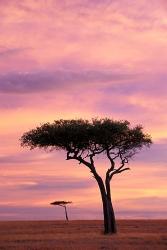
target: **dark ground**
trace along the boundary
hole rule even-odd
[[[167,220],[121,220],[117,222],[118,226],[118,233],[115,235],[103,235],[103,221],[71,221],[67,222],[63,221],[34,221],[0,222],[0,250],[19,250],[23,249],[30,250],[53,250],[51,249],[63,250],[67,249],[74,250],[99,250],[97,249],[105,250],[109,249],[132,250],[138,249],[143,250],[160,250],[162,249],[167,250]]]

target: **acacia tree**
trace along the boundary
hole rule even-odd
[[[30,147],[30,149],[41,148],[54,150],[65,150],[67,155],[67,160],[75,160],[84,165],[88,168],[97,182],[100,192],[102,200],[104,219],[104,233],[108,234],[111,233],[116,233],[116,225],[114,212],[111,197],[111,190],[110,183],[114,176],[130,169],[127,165],[130,159],[140,150],[145,146],[147,147],[151,145],[152,141],[149,135],[144,133],[141,125],[138,125],[132,128],[128,121],[118,121],[105,118],[103,119],[92,119],[91,121],[82,119],[72,120],[57,120],[52,123],[46,123],[23,134],[21,138],[21,145]],[[102,179],[97,170],[96,164],[97,156],[102,154],[110,161],[105,173],[105,180]]]
[[[73,202],[69,201],[56,201],[49,204],[54,205],[55,205],[59,206],[64,207],[65,211],[66,220],[68,221],[69,219],[68,218],[66,205]]]

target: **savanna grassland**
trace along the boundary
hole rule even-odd
[[[118,226],[118,233],[115,235],[103,235],[103,221],[68,221],[70,222],[62,221],[26,221],[0,222],[0,250],[4,249],[19,250],[23,249],[32,250],[45,250],[56,249],[60,250],[64,249],[79,250],[83,249],[88,250],[99,249],[103,250],[112,249],[112,250],[119,249],[124,250],[131,249],[129,250],[138,249],[142,250],[149,249],[153,250],[155,249],[159,250],[163,249],[167,249],[167,220],[120,220],[117,222]]]

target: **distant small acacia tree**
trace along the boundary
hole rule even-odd
[[[49,204],[54,205],[55,205],[64,207],[65,211],[66,220],[68,221],[69,219],[68,218],[66,205],[72,203],[71,201],[55,201]]]
[[[88,168],[97,182],[100,192],[103,206],[104,222],[104,233],[108,234],[111,233],[116,233],[116,225],[114,212],[111,197],[111,190],[110,183],[114,175],[121,173],[130,169],[126,165],[135,154],[145,146],[150,146],[152,142],[150,135],[144,134],[142,126],[138,125],[132,128],[130,127],[130,123],[127,121],[120,121],[108,119],[109,118],[99,119],[95,118],[90,121],[81,119],[74,120],[57,120],[52,123],[46,123],[23,134],[21,138],[21,145],[30,147],[30,149],[41,148],[54,150],[65,150],[67,154],[67,160],[75,160],[84,165]],[[97,171],[97,169],[95,161],[97,160],[96,156],[100,155],[102,154],[109,160],[109,164],[105,174],[105,179],[104,181]]]

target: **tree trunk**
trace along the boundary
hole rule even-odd
[[[65,214],[67,222],[69,219],[68,218],[66,206],[64,206],[65,210]]]
[[[110,230],[109,231],[108,233],[112,233],[113,234],[117,232],[116,226],[116,222],[115,217],[113,206],[111,200],[108,200],[107,198],[107,203],[109,215],[109,222],[108,220]]]
[[[107,202],[109,207],[109,211],[111,219],[110,218],[111,224],[112,232],[115,233],[117,232],[116,225],[115,215],[112,203],[111,196],[110,184],[110,180],[109,177],[106,176],[106,182],[105,180],[106,188]]]
[[[109,193],[107,192],[107,188],[106,186],[106,190],[103,182],[101,178],[101,177],[97,179],[96,179],[98,183],[101,195],[103,207],[104,221],[104,233],[107,234],[112,234],[116,233],[116,224],[114,212],[111,200],[111,196],[109,191]]]

